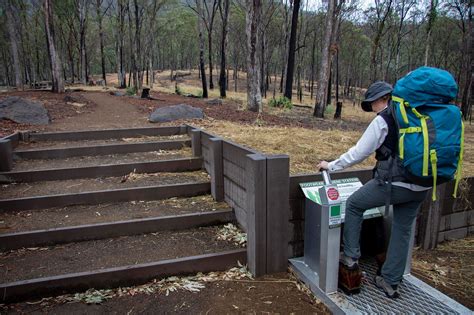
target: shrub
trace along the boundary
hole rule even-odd
[[[328,106],[325,109],[325,115],[330,116],[334,114],[334,107],[330,105],[326,105]]]
[[[289,99],[283,96],[281,96],[276,99],[274,98],[269,101],[269,106],[272,107],[276,107],[281,108],[290,109],[294,106],[293,105]]]
[[[180,87],[176,84],[175,87],[175,93],[178,95],[183,95],[183,92]]]
[[[130,96],[136,95],[137,91],[138,90],[134,87],[130,87],[132,86],[126,88],[126,93],[129,97]]]

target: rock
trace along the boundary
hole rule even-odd
[[[67,102],[68,105],[70,105],[81,108],[87,105],[88,104],[76,102]]]
[[[222,105],[223,103],[221,99],[217,98],[213,99],[206,101],[207,106],[208,105],[215,106]]]
[[[21,98],[21,97],[14,96],[12,97],[8,97],[0,102],[0,119],[8,119],[18,123],[26,124],[39,125],[45,125],[50,123],[48,112],[41,102],[37,102]]]
[[[125,96],[125,93],[117,91],[112,91],[111,90],[110,95],[117,96]]]
[[[184,104],[177,105],[159,108],[157,109],[150,115],[149,120],[151,122],[168,122],[181,119],[200,119],[204,118],[202,109],[193,107],[189,105]]]

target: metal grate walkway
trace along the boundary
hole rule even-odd
[[[390,299],[375,285],[374,280],[377,268],[375,260],[368,260],[366,261],[361,261],[361,268],[366,274],[363,285],[359,294],[351,295],[347,295],[340,291],[330,296],[333,301],[342,308],[347,310],[351,313],[370,314],[462,314],[459,311],[452,308],[436,298],[437,291],[431,288],[432,293],[426,285],[423,289],[405,278],[399,288],[401,297],[397,299]],[[350,303],[350,307],[347,303]]]

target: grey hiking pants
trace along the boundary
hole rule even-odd
[[[391,203],[393,206],[393,219],[390,238],[385,262],[382,268],[382,275],[386,282],[391,285],[398,285],[402,279],[407,259],[412,224],[417,215],[419,207],[426,196],[427,191],[414,191],[401,187],[392,185],[391,192]],[[346,202],[345,221],[343,234],[344,246],[344,255],[357,259],[361,256],[359,241],[364,212],[368,209],[385,205],[386,199],[387,184],[375,179],[372,179],[351,195]]]

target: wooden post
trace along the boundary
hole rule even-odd
[[[10,171],[13,167],[13,149],[11,141],[8,139],[1,139],[0,142],[0,171]]]
[[[198,157],[202,156],[201,137],[201,131],[196,129],[192,129],[194,130],[191,130],[191,141],[192,153],[194,157]]]
[[[267,273],[283,272],[287,270],[288,260],[289,224],[289,155],[275,155],[267,157],[267,165],[266,184],[267,182],[266,222],[267,234],[266,232],[267,248]]]
[[[179,127],[180,129],[179,134],[186,135],[184,134],[188,134],[188,129],[191,128],[187,125],[180,125]]]
[[[267,181],[266,158],[260,154],[249,154],[247,159],[246,170],[247,213],[247,260],[250,272],[255,276],[260,276],[266,274],[267,258],[267,250],[266,246],[267,242],[266,223],[267,225],[266,210],[267,204],[266,191]]]
[[[421,245],[423,249],[435,249],[438,243],[438,238],[440,222],[441,214],[444,202],[446,188],[446,184],[442,184],[437,187],[437,201],[431,201],[427,215],[425,219],[423,238]],[[431,191],[430,189],[428,196],[431,199]]]
[[[218,138],[210,138],[210,148],[211,182],[211,194],[216,201],[224,201],[224,183],[223,170],[222,139]]]

